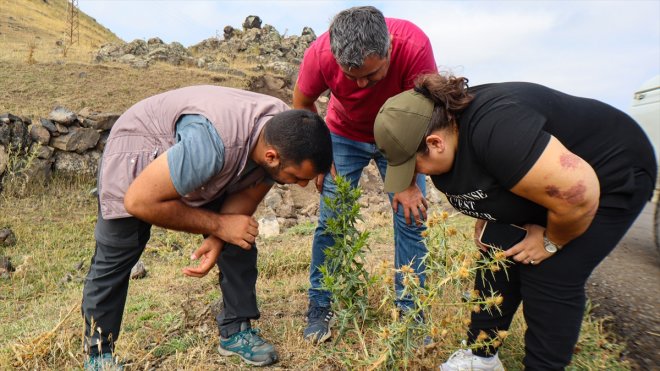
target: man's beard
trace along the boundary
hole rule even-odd
[[[281,171],[282,165],[281,161],[277,166],[273,166],[273,167],[267,165],[266,164],[265,169],[270,178],[280,185],[284,185],[285,183],[281,180],[279,175]]]

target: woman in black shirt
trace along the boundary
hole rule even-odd
[[[562,369],[570,362],[574,346],[577,341],[586,300],[584,286],[593,269],[616,246],[652,194],[657,171],[653,149],[648,139],[636,122],[619,110],[598,101],[571,96],[536,84],[517,82],[490,84],[468,88],[466,78],[431,74],[418,77],[415,90],[407,91],[389,99],[379,111],[374,129],[377,146],[388,160],[385,187],[386,192],[397,192],[409,186],[416,173],[428,174],[437,188],[445,193],[450,203],[460,212],[477,218],[475,237],[486,222],[522,225],[527,231],[526,238],[506,250],[505,254],[515,262],[506,272],[484,275],[488,280],[476,280],[475,289],[488,293],[491,287],[505,297],[500,311],[473,313],[467,341],[472,344],[481,330],[493,335],[499,330],[507,330],[520,303],[524,303],[523,311],[528,327],[525,337],[526,354],[523,362],[527,369],[549,370]],[[495,349],[461,350],[441,366],[441,370],[453,370],[465,365],[497,370],[502,368]],[[488,248],[477,241],[482,251]]]

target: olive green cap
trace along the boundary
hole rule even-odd
[[[397,193],[407,188],[411,185],[415,173],[416,153],[423,139],[428,127],[434,107],[434,103],[423,95],[412,90],[408,90],[388,99],[377,114],[374,125],[374,135],[377,147],[387,160],[388,164],[384,184],[385,191]]]

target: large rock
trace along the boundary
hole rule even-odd
[[[77,122],[77,115],[72,111],[60,106],[56,106],[49,114],[48,119],[65,126],[69,126],[76,122]]]
[[[0,123],[8,123],[14,121],[21,121],[21,118],[12,114],[7,112],[7,113],[0,114]]]
[[[252,29],[256,29],[261,28],[262,20],[257,16],[251,15],[247,17],[246,17],[242,25],[245,30]]]
[[[85,107],[78,112],[78,119],[81,127],[91,128],[98,131],[106,131],[110,130],[118,118],[119,118],[120,114],[116,113],[104,113],[96,111],[89,107]]]
[[[131,54],[137,56],[145,55],[149,53],[149,49],[148,45],[146,41],[139,39],[137,39],[125,45],[122,49],[123,54]]]
[[[147,40],[147,45],[150,47],[154,45],[162,45],[164,44],[163,40],[157,37],[154,37]]]
[[[49,131],[40,123],[36,123],[30,126],[30,135],[33,141],[38,143],[42,145],[48,145],[51,136]]]
[[[54,152],[54,148],[50,147],[51,146],[42,145],[38,143],[33,143],[30,148],[30,153],[35,153],[37,157],[38,158],[47,160],[52,158]]]
[[[101,135],[96,130],[89,128],[80,128],[76,127],[71,129],[67,134],[51,139],[50,146],[60,150],[70,152],[74,151],[80,153],[82,153],[88,149],[95,147]]]
[[[108,43],[102,45],[96,53],[94,58],[96,62],[102,62],[107,61],[125,54],[122,50],[122,45],[112,43]]]
[[[283,202],[282,191],[275,188],[268,192],[263,202],[264,202],[265,206],[273,210],[276,210],[282,203]]]
[[[95,149],[95,150],[100,152],[101,153],[102,153],[104,149],[107,142],[108,136],[109,138],[110,131],[106,131],[101,133],[100,138]]]
[[[29,182],[34,183],[46,184],[51,178],[52,174],[52,169],[53,159],[48,159],[34,158],[30,163],[28,167],[23,174]]]
[[[231,26],[227,25],[229,26],[225,26],[223,30],[223,36],[225,40],[227,40],[231,39],[234,35],[234,33],[235,29]]]
[[[105,131],[110,130],[119,117],[121,115],[114,113],[93,113],[86,117],[83,123],[84,126],[92,129],[97,130]]]
[[[361,177],[359,181],[359,185],[362,190],[362,194],[378,194],[382,193],[383,187],[383,183],[376,165],[373,159],[363,171]]]
[[[84,154],[80,154],[73,152],[57,152],[55,155],[54,169],[58,172],[73,174],[80,174],[93,175],[97,173],[99,160],[101,156],[98,152],[91,151]]]
[[[9,145],[9,144],[11,140],[11,129],[9,125],[9,123],[0,122],[0,145],[5,145],[5,146]]]
[[[21,118],[16,118],[18,119],[5,122],[0,120],[0,144],[5,146],[13,151],[25,150],[29,145],[31,141],[28,126]]]

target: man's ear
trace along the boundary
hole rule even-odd
[[[275,167],[279,166],[280,162],[280,156],[278,152],[275,148],[271,147],[264,152],[264,157],[265,163],[271,167]]]

